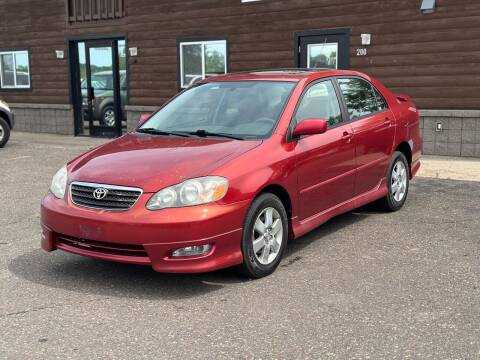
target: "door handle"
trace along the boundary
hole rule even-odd
[[[348,141],[352,139],[354,135],[355,134],[345,131],[344,131],[342,136],[342,140],[346,140]]]
[[[388,117],[387,116],[384,120],[384,124],[387,126],[390,126],[392,122],[390,118]]]

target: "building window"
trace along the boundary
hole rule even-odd
[[[2,89],[14,88],[12,89],[21,88],[30,88],[30,79],[29,58],[28,51],[21,50],[23,51],[0,51],[0,85]]]
[[[203,41],[179,42],[180,60],[180,84],[183,89],[199,81],[212,76],[227,73],[227,40],[216,40],[214,41]]]
[[[338,69],[338,60],[337,56],[338,52],[338,43],[334,43],[312,44],[307,44],[307,68],[327,68]]]
[[[125,9],[124,0],[67,0],[68,20],[70,24],[81,23],[102,20],[108,20],[122,18],[125,16]]]

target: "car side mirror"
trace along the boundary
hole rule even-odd
[[[138,125],[140,126],[141,125],[145,123],[152,115],[151,113],[145,113],[141,115],[139,121]]]
[[[328,122],[323,119],[304,119],[300,123],[296,125],[293,131],[293,137],[297,138],[302,136],[309,135],[322,134],[326,132],[328,127]]]

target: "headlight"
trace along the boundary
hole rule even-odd
[[[226,178],[214,176],[208,176],[206,177],[191,179],[184,182],[161,190],[152,196],[145,207],[150,210],[159,210],[165,208],[182,207],[203,204],[217,201],[223,198],[227,192],[228,188],[228,181]]]
[[[63,166],[53,177],[52,182],[50,187],[50,191],[54,194],[53,195],[60,199],[64,197],[66,189],[67,183],[67,171],[66,166]]]

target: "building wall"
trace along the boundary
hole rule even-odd
[[[374,1],[360,0],[268,0],[243,4],[238,0],[158,1],[149,0],[134,1],[135,6],[127,9],[128,17],[129,46],[138,47],[140,55],[135,63],[131,65],[131,104],[136,105],[155,105],[159,100],[164,102],[176,89],[176,38],[181,37],[211,35],[228,35],[230,47],[230,71],[294,66],[294,31],[346,27],[351,28],[351,67],[376,77],[394,91],[411,95],[421,109],[479,109],[480,91],[480,7],[479,0],[438,0],[436,13],[424,15],[419,12],[421,0],[378,0]],[[360,33],[372,33],[372,41],[366,57],[356,57],[356,49],[361,47]]]
[[[421,112],[421,129],[424,142],[423,149],[423,153],[429,155],[461,156],[468,157],[480,157],[480,111],[476,110],[456,111],[426,110]]]
[[[15,109],[25,108],[25,120],[18,110],[17,123],[20,129],[56,132],[60,129],[73,128],[73,118],[65,114],[59,115],[54,125],[41,124],[42,105],[47,104],[55,108],[70,104],[69,65],[68,58],[61,60],[55,58],[55,50],[64,50],[67,54],[67,37],[127,33],[128,47],[138,47],[138,56],[129,60],[129,125],[133,126],[142,109],[154,109],[178,91],[176,42],[178,38],[197,36],[227,36],[229,45],[229,69],[233,71],[294,66],[294,32],[299,31],[344,27],[351,28],[351,68],[365,72],[377,78],[395,92],[410,94],[421,110],[480,110],[480,2],[476,0],[437,0],[437,8],[433,14],[423,15],[420,11],[421,0],[281,0],[266,0],[242,4],[240,0],[127,0],[124,19],[73,26],[66,22],[65,0],[0,0],[0,48],[29,48],[32,89],[27,91],[0,91],[0,97],[15,105]],[[372,33],[372,44],[367,47],[368,55],[363,57],[356,56],[356,49],[362,47],[359,35],[363,33]],[[459,121],[463,125],[459,112],[446,112],[449,125]],[[434,153],[443,153],[441,145],[432,147]],[[471,150],[459,153],[472,154]],[[439,143],[446,143],[440,136]]]

